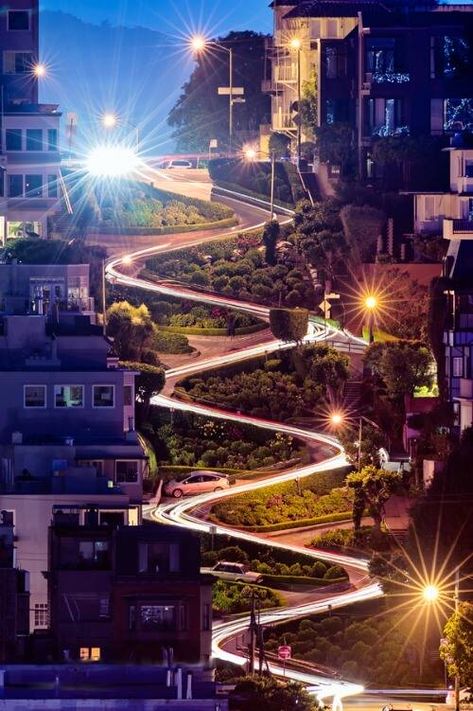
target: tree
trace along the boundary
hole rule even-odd
[[[107,311],[107,335],[114,337],[114,346],[120,359],[128,360],[140,360],[141,358],[143,349],[148,345],[151,338],[154,333],[154,325],[150,317],[147,307],[143,304],[138,307],[134,307],[126,301],[113,303]]]
[[[469,688],[473,688],[473,603],[469,602],[460,602],[457,609],[448,620],[443,631],[444,637],[440,649],[440,656],[446,662],[448,671],[452,677],[458,675],[461,683]]]
[[[135,390],[143,406],[142,420],[146,421],[149,413],[150,403],[151,398],[157,395],[163,389],[165,382],[165,373],[163,368],[145,363],[128,361],[121,361],[120,365],[125,368],[139,372],[135,381]]]
[[[340,166],[342,175],[347,175],[353,172],[354,168],[354,160],[356,156],[353,127],[347,123],[338,122],[331,124],[323,124],[315,130],[319,153],[319,157],[322,162],[329,163]]]
[[[362,427],[361,450],[358,443],[359,433],[357,426],[345,428],[337,434],[344,448],[348,461],[354,466],[358,466],[358,460],[359,458],[361,468],[372,465],[376,467],[380,466],[380,459],[379,454],[380,450],[386,443],[386,439],[382,431],[378,428],[370,424],[365,422]]]
[[[276,246],[280,233],[280,228],[278,220],[272,220],[264,224],[262,239],[263,243],[265,246],[265,254],[266,262],[273,267],[276,263]]]
[[[294,709],[298,711],[314,711],[318,708],[317,703],[299,682],[282,682],[272,677],[247,676],[239,680],[230,696],[230,711],[237,711],[276,711],[287,711]]]
[[[296,309],[276,308],[270,309],[270,326],[272,334],[278,339],[287,342],[294,341],[299,344],[307,334],[308,326],[308,319],[309,313],[307,309],[295,308]]]
[[[269,151],[274,154],[276,159],[286,158],[289,154],[290,144],[290,139],[287,135],[280,133],[274,132],[270,134],[269,143]]]
[[[371,465],[369,465],[357,472],[350,473],[347,477],[347,485],[355,490],[355,500],[353,512],[353,518],[355,531],[359,530],[361,523],[362,512],[366,508],[373,519],[375,533],[381,533],[381,525],[383,517],[384,505],[389,498],[401,482],[401,477],[400,473],[377,468]]]
[[[315,72],[313,72],[308,80],[303,82],[302,89],[302,98],[299,107],[299,114],[302,126],[308,137],[313,138],[315,130],[317,126],[317,76]]]
[[[185,152],[207,151],[211,139],[217,139],[220,147],[228,144],[228,96],[219,96],[217,92],[218,86],[228,86],[228,56],[226,52],[210,50],[195,54],[196,65],[189,80],[183,85],[181,95],[168,115],[168,123],[173,129],[173,137],[176,143],[176,150]],[[233,85],[244,87],[246,103],[234,105],[234,130],[253,131],[261,124],[268,123],[268,116],[270,112],[269,97],[262,93],[261,86],[263,75],[265,44],[265,36],[251,31],[231,32],[223,37],[217,38],[217,42],[233,50],[234,70]]]
[[[433,360],[430,350],[420,341],[397,341],[396,342],[378,343],[371,344],[364,356],[364,363],[380,381],[380,385],[385,388],[387,397],[399,401],[406,395],[412,395],[415,389],[419,387],[431,387],[433,380]]]

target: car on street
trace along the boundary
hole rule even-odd
[[[209,568],[205,567],[201,568],[201,573],[210,574],[225,580],[232,580],[230,581],[258,584],[262,582],[263,578],[262,574],[249,570],[245,564],[236,562],[221,561],[214,566]]]
[[[195,471],[185,478],[179,481],[171,480],[164,485],[163,492],[166,496],[171,496],[178,498],[188,495],[216,492],[229,488],[230,484],[229,480],[227,476],[210,471]]]
[[[174,159],[170,161],[169,161],[167,165],[166,166],[167,169],[172,169],[176,168],[183,169],[190,169],[193,167],[191,162],[187,160],[181,159]]]

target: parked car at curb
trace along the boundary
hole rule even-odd
[[[263,578],[262,574],[252,571],[250,571],[246,565],[242,563],[221,561],[214,566],[207,568],[205,567],[201,568],[201,573],[210,574],[225,580],[232,580],[230,581],[258,584],[262,582]]]
[[[163,492],[166,496],[171,496],[178,498],[183,496],[214,492],[229,488],[230,482],[227,476],[210,471],[195,471],[181,481],[171,480],[164,485]]]
[[[167,164],[166,168],[169,169],[177,168],[182,169],[190,169],[193,167],[191,162],[187,160],[181,159],[173,159]]]

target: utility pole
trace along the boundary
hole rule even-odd
[[[454,605],[455,615],[457,618],[459,607],[459,596],[460,574],[460,570],[458,567],[455,573],[454,598]],[[455,675],[454,682],[455,709],[455,711],[460,711],[460,679],[458,671]]]

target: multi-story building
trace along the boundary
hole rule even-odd
[[[317,125],[347,123],[351,125],[360,157],[360,168],[368,177],[374,173],[369,150],[377,137],[412,135],[442,136],[473,124],[473,86],[471,80],[473,65],[473,6],[469,4],[444,5],[426,1],[405,0],[274,0],[272,4],[274,15],[274,30],[269,49],[272,66],[272,80],[264,86],[272,95],[272,129],[295,137],[297,129],[293,104],[308,81],[315,90]]]
[[[48,579],[51,619],[51,632],[55,640],[57,657],[80,661],[163,662],[163,648],[167,650],[168,662],[209,663],[211,650],[211,579],[200,574],[199,538],[188,532],[160,526],[127,526],[117,520],[108,519],[100,521],[98,509],[70,510],[63,508],[54,512],[50,535]]]
[[[120,368],[101,326],[96,323],[93,302],[89,295],[89,265],[46,265],[0,264],[0,391],[2,395],[0,414],[0,508],[13,512],[16,530],[18,562],[31,573],[32,627],[47,627],[47,597],[46,582],[42,574],[47,564],[47,531],[53,505],[88,503],[116,506],[134,505],[129,523],[141,523],[142,480],[146,465],[146,458],[134,426],[134,373]]]
[[[2,10],[0,18],[1,82],[0,167],[0,244],[8,238],[35,236],[47,236],[47,218],[58,211],[62,185],[58,142],[60,115],[57,105],[38,104],[38,83],[41,79],[38,42],[38,0],[10,0]]]
[[[16,564],[13,517],[11,513],[0,511],[0,661],[4,663],[21,659],[25,651],[26,643],[29,631],[29,577],[27,572],[18,568]]]

